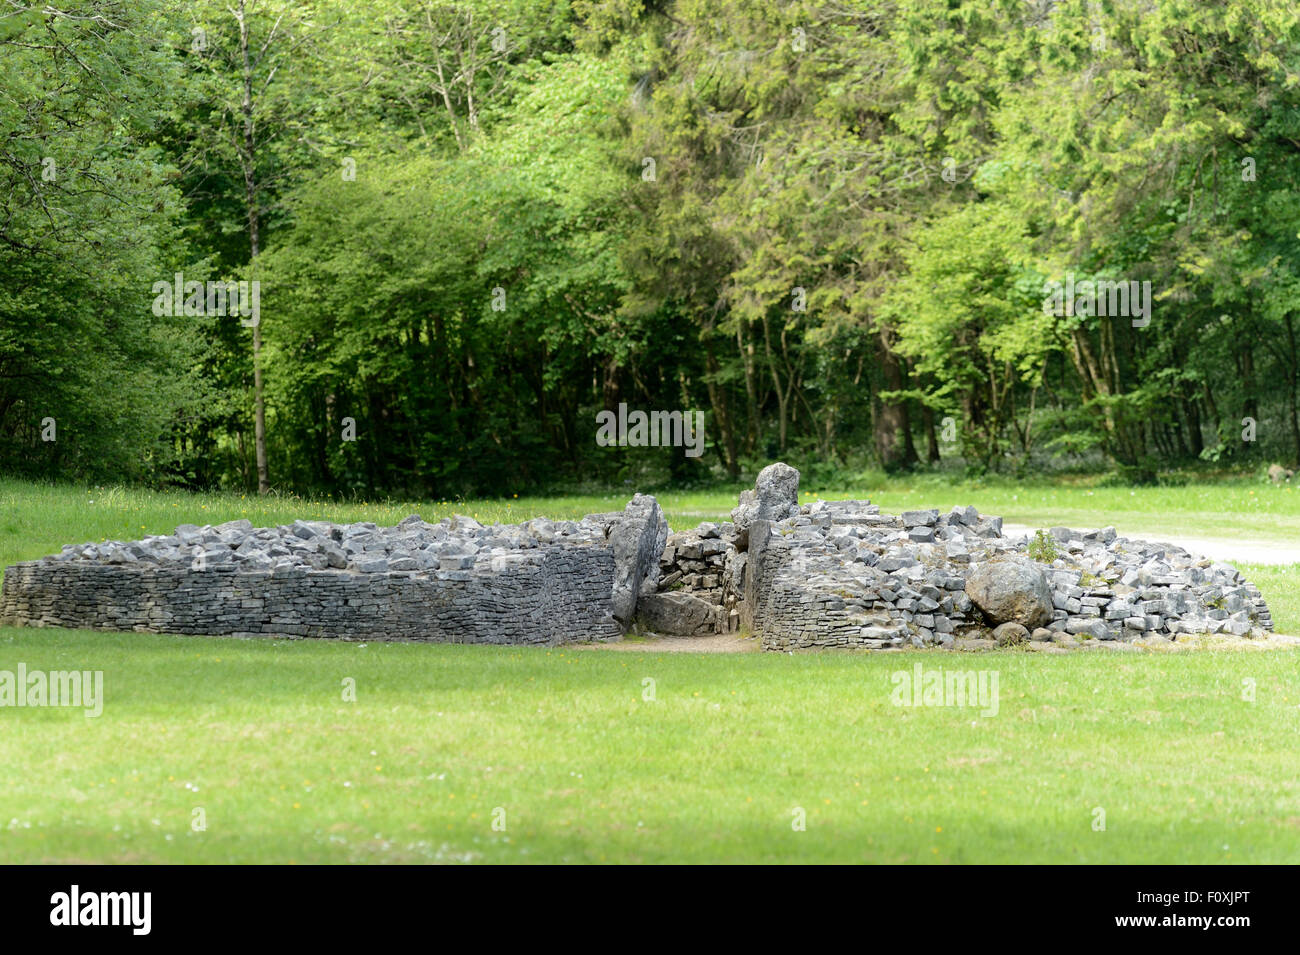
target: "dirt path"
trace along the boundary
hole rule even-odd
[[[638,638],[607,643],[573,644],[574,649],[585,649],[636,652],[680,652],[713,653],[755,652],[760,649],[758,640],[751,638],[740,638],[733,634],[717,634],[695,637],[661,636]]]

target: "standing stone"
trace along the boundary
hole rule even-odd
[[[744,554],[745,560],[740,569],[742,576],[741,584],[740,625],[744,630],[752,632],[758,630],[756,617],[762,592],[767,583],[764,578],[766,552],[772,536],[771,523],[766,520],[756,520],[748,530],[748,551]]]
[[[755,520],[774,522],[783,520],[798,513],[798,491],[800,474],[798,470],[783,463],[777,462],[764,468],[758,475],[754,490],[741,492],[738,506],[731,512],[736,532],[736,548],[743,550],[748,547],[750,528]]]
[[[615,571],[612,592],[613,615],[626,630],[634,620],[638,598],[643,594],[656,593],[658,586],[661,556],[668,536],[668,525],[654,496],[637,493],[625,508],[621,518],[611,529],[609,539],[615,562]]]

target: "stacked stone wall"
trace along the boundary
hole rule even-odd
[[[1255,639],[1274,629],[1270,612],[1259,590],[1228,565],[1198,558],[1177,546],[1121,538],[1112,527],[1088,532],[1057,527],[1033,540],[1004,534],[1001,518],[982,516],[972,507],[906,511],[896,517],[861,499],[798,504],[798,471],[777,463],[761,471],[754,490],[744,492],[729,521],[671,535],[655,498],[638,493],[622,512],[486,527],[464,516],[430,524],[413,515],[393,527],[301,521],[276,528],[254,528],[245,520],[207,528],[181,524],[172,535],[65,546],[60,554],[9,567],[0,590],[0,624],[223,635],[541,645],[616,639],[630,628],[685,637],[741,631],[757,636],[765,649],[959,647],[962,641],[1097,643],[1174,640],[1184,633]]]

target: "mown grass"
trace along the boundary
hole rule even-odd
[[[865,654],[679,654],[433,645],[266,641],[0,628],[0,669],[102,669],[106,702],[98,719],[71,709],[0,709],[0,863],[125,862],[542,862],[1283,863],[1300,859],[1300,674],[1295,653]],[[997,671],[999,713],[983,718],[977,708],[893,706],[891,673],[923,666]],[[342,700],[346,678],[355,679],[356,703]],[[806,831],[792,828],[798,809],[806,815]],[[207,829],[192,828],[200,809]]]
[[[1274,621],[1275,629],[1279,633],[1300,637],[1300,564],[1271,565],[1239,563],[1235,565],[1245,577],[1259,587],[1267,602]]]

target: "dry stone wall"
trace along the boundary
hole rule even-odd
[[[638,495],[623,513],[590,516],[578,522],[535,520],[523,524],[486,527],[464,516],[429,525],[414,515],[392,528],[307,522],[261,530],[242,520],[214,527],[179,526],[175,534],[136,541],[67,546],[60,555],[8,567],[0,594],[0,624],[246,636],[329,637],[359,640],[399,639],[465,643],[542,644],[618,638],[641,590],[657,588],[658,554],[668,529],[655,500]]]
[[[686,635],[734,632],[740,627],[740,590],[734,564],[736,554],[734,524],[705,522],[694,529],[669,535],[660,558],[660,575],[657,594],[643,599],[638,611],[640,625],[646,630]]]

